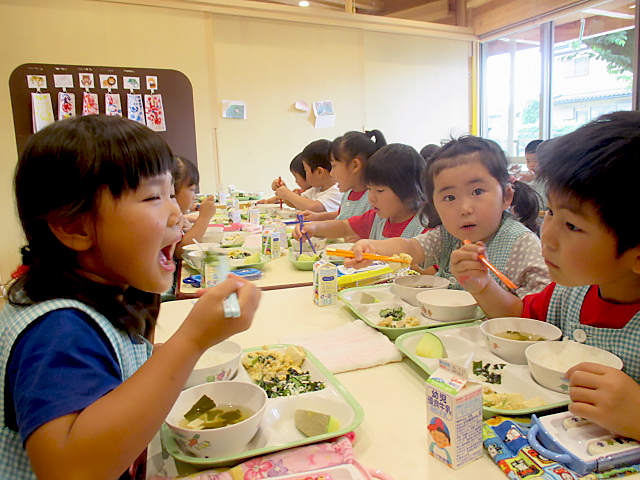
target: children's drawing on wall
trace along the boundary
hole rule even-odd
[[[313,102],[313,110],[315,117],[315,128],[320,128],[331,127],[335,125],[335,116],[332,101],[328,100],[323,100],[325,101]]]
[[[145,108],[146,122],[147,126],[152,130],[157,131],[166,131],[165,117],[165,113],[163,108],[162,97],[160,94],[147,95],[144,96],[145,103],[144,108]]]
[[[124,76],[123,79],[123,88],[125,89],[132,90],[136,90],[140,88],[140,78],[138,77],[134,77]]]
[[[451,466],[451,455],[447,449],[450,445],[450,434],[448,428],[444,422],[440,417],[434,416],[427,427],[433,440],[429,447],[429,453],[440,460]]]
[[[32,118],[33,132],[35,133],[42,129],[48,125],[54,123],[54,116],[50,93],[33,92],[31,93],[32,105]]]
[[[157,76],[146,76],[146,85],[147,89],[153,91],[159,88],[158,85],[158,80]]]
[[[83,116],[88,115],[99,115],[99,107],[98,94],[84,92],[83,97],[82,114]]]
[[[27,77],[28,87],[38,89],[47,88],[47,82],[46,75],[27,75]]]
[[[58,119],[60,120],[66,118],[72,117],[76,115],[75,102],[75,94],[68,92],[58,92]]]
[[[105,93],[105,114],[111,116],[117,116],[122,117],[122,108],[121,103],[120,94]]]
[[[222,100],[222,117],[232,119],[246,119],[246,102],[242,101],[232,100]]]
[[[142,100],[142,96],[139,94],[127,94],[127,117],[131,120],[137,121],[139,123],[146,125],[144,113],[144,109]]]

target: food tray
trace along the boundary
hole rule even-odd
[[[333,375],[309,351],[305,350],[307,356],[301,368],[310,372],[312,381],[323,381],[326,385],[325,389],[292,396],[267,399],[265,415],[257,433],[243,451],[236,454],[217,458],[198,458],[184,452],[177,443],[173,434],[166,424],[162,426],[160,434],[163,445],[169,454],[179,461],[200,466],[227,466],[236,464],[249,458],[285,449],[327,440],[343,435],[353,430],[362,422],[364,413],[361,406]],[[338,419],[340,423],[340,430],[313,437],[306,437],[296,429],[294,422],[294,415],[296,409],[306,409],[326,413]],[[265,348],[283,351],[291,345],[279,344],[245,349],[244,353]],[[246,370],[242,367],[233,381],[251,382]]]
[[[349,288],[339,292],[338,296],[351,311],[369,325],[382,333],[392,340],[406,333],[432,328],[441,327],[445,325],[462,324],[471,322],[484,318],[484,314],[480,308],[476,309],[477,314],[472,318],[448,322],[430,319],[422,314],[419,307],[415,307],[404,301],[398,296],[391,292],[391,284]],[[379,315],[380,309],[395,307],[402,307],[407,316],[412,316],[418,319],[421,324],[417,326],[400,328],[378,326],[378,322],[383,319]],[[368,293],[380,300],[380,303],[362,304],[360,298],[363,292]]]
[[[524,396],[525,400],[536,397],[542,398],[546,404],[540,406],[518,410],[484,407],[483,412],[486,418],[497,415],[528,415],[553,409],[564,406],[570,403],[569,395],[552,391],[538,384],[532,377],[528,366],[511,364],[490,352],[480,328],[480,321],[472,325],[445,327],[429,331],[438,336],[444,345],[449,359],[455,362],[464,363],[473,351],[475,360],[481,360],[485,363],[502,363],[507,364],[502,371],[502,384],[495,384],[481,383],[491,388],[498,393],[520,393]],[[415,353],[417,344],[424,332],[410,332],[397,338],[395,342],[400,351],[429,376],[438,366],[438,360],[419,356]]]

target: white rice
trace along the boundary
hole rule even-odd
[[[205,351],[196,364],[194,368],[197,369],[210,367],[222,364],[232,359],[235,355],[232,353],[228,353],[217,351],[214,349],[210,349]]]
[[[611,359],[605,351],[592,349],[583,348],[582,344],[569,340],[561,342],[564,347],[556,353],[548,353],[539,357],[536,361],[540,365],[550,369],[561,371],[566,371],[572,367],[580,363],[585,362],[599,363],[605,365],[610,365]]]

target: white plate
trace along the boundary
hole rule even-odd
[[[265,415],[257,433],[244,450],[236,454],[218,458],[197,458],[183,452],[177,443],[171,430],[164,424],[161,430],[161,439],[166,450],[177,460],[195,465],[210,466],[225,466],[239,463],[245,459],[285,449],[331,439],[350,432],[361,423],[364,415],[362,408],[346,389],[340,383],[310,352],[306,351],[307,356],[301,368],[310,372],[312,381],[323,381],[326,386],[323,390],[285,397],[268,398]],[[304,409],[326,413],[338,419],[340,426],[338,431],[312,437],[306,437],[295,427],[294,416],[297,409]],[[252,382],[244,368],[240,368],[234,381]],[[290,345],[271,345],[266,348],[283,351]],[[243,350],[243,354],[249,351],[262,349],[262,347]]]
[[[506,365],[502,371],[502,384],[495,384],[481,383],[500,393],[521,393],[526,400],[539,396],[546,403],[541,406],[517,410],[508,410],[489,407],[484,407],[484,413],[490,415],[528,415],[538,412],[545,411],[566,405],[570,402],[569,395],[552,391],[536,383],[532,376],[527,365],[517,365],[508,363],[490,352],[478,323],[474,325],[428,330],[438,336],[443,343],[449,359],[455,362],[464,363],[473,351],[475,360],[481,360],[485,363],[497,364],[501,363]],[[424,332],[411,332],[396,338],[396,346],[421,369],[429,375],[437,368],[438,360],[418,356],[415,352],[418,343]],[[479,377],[473,380],[480,381]]]

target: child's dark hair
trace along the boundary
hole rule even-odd
[[[426,198],[421,210],[422,214],[429,218],[429,227],[434,227],[442,223],[433,204],[434,186],[434,178],[445,169],[467,164],[473,161],[480,161],[490,173],[498,182],[504,192],[510,181],[510,176],[508,170],[509,162],[502,148],[494,141],[467,134],[457,139],[452,139],[437,150],[435,154],[428,159],[423,175],[423,182]],[[522,218],[528,218],[532,215],[537,215],[539,210],[538,205],[530,204],[526,206],[525,201],[527,196],[521,195],[519,204],[512,203],[514,209],[519,210]],[[520,186],[516,187],[514,182],[514,188],[522,188],[526,190],[528,186]]]
[[[175,190],[177,192],[192,185],[198,185],[199,181],[199,172],[197,166],[192,162],[176,155],[175,160],[175,165],[172,172],[174,180]]]
[[[358,157],[362,160],[366,161],[378,150],[387,144],[383,135],[378,129],[364,132],[350,131],[332,141],[330,150],[331,160],[338,162],[343,162],[349,165],[354,158]]]
[[[410,204],[413,210],[417,211],[420,205],[424,200],[424,192],[420,180],[421,175],[425,165],[425,161],[413,147],[397,143],[385,146],[374,153],[367,162],[364,169],[364,181],[367,186],[387,186],[404,202]]]
[[[426,144],[420,151],[420,155],[426,160],[427,160],[432,156],[434,155],[436,151],[440,148],[438,145],[434,144]]]
[[[526,145],[525,150],[525,154],[528,153],[536,153],[538,146],[543,143],[543,140],[533,140]]]
[[[579,204],[588,203],[594,208],[603,223],[617,240],[617,251],[619,255],[639,245],[640,241],[636,223],[629,218],[630,212],[626,209],[638,204],[638,179],[640,175],[640,111],[619,111],[602,116],[567,135],[543,142],[538,152],[540,167],[540,178],[546,180],[548,191],[556,195],[565,196]]]
[[[130,287],[123,296],[122,288],[102,286],[77,274],[77,252],[63,245],[53,233],[49,225],[69,224],[87,215],[96,218],[102,193],[108,190],[116,200],[129,191],[137,189],[142,178],[156,176],[172,171],[174,160],[171,150],[160,136],[136,122],[121,118],[100,115],[77,117],[56,122],[32,136],[27,143],[15,170],[14,187],[18,212],[28,244],[22,249],[23,264],[28,270],[10,286],[8,298],[13,305],[27,305],[55,298],[77,299],[92,306],[102,313],[117,327],[127,331],[147,334],[152,327],[159,304],[159,295],[140,292]],[[126,231],[122,239],[126,242]]]
[[[543,204],[542,199],[536,191],[528,185],[522,182],[516,181],[512,183],[514,191],[513,205],[512,210],[515,217],[528,228],[539,236],[540,234],[540,226],[538,222],[538,216]]]
[[[317,167],[322,167],[329,172],[331,171],[330,154],[331,142],[325,139],[321,139],[310,143],[303,150],[301,154],[302,156],[302,161],[308,165],[311,171],[315,171]]]
[[[306,172],[302,160],[302,153],[299,153],[294,157],[290,163],[289,169],[293,173],[299,174],[302,178],[306,180]]]

